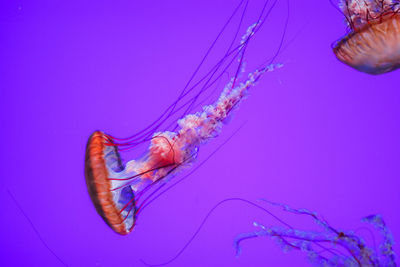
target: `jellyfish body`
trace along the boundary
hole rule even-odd
[[[138,214],[153,200],[156,192],[181,170],[189,166],[195,160],[200,146],[218,135],[223,125],[232,113],[246,96],[249,90],[265,72],[273,70],[281,65],[269,65],[250,72],[246,78],[239,81],[239,74],[244,72],[243,58],[245,49],[249,41],[258,29],[260,25],[260,20],[247,29],[238,46],[230,50],[220,62],[218,66],[224,61],[233,62],[238,62],[236,73],[230,80],[223,90],[218,99],[212,104],[203,106],[201,111],[190,113],[188,107],[179,120],[175,128],[159,132],[160,125],[166,120],[158,120],[137,134],[127,138],[120,139],[100,131],[96,131],[91,135],[87,144],[85,163],[85,174],[89,193],[98,213],[111,228],[116,232],[123,235],[128,234],[135,226]],[[149,143],[147,151],[143,157],[122,163],[120,152],[132,149],[142,143]],[[187,106],[196,107],[195,102],[205,90],[201,89],[198,93],[185,104],[179,106],[182,96],[187,94],[189,90],[183,92],[178,100],[172,104],[166,113],[166,118]]]
[[[342,62],[360,71],[371,74],[380,74],[392,71],[400,67],[400,6],[398,1],[392,0],[342,0],[340,7],[345,16],[350,29],[349,33],[334,45],[333,51],[338,59]]]
[[[381,236],[382,240],[378,250],[374,245],[369,245],[359,236],[353,231],[338,230],[329,225],[325,220],[319,217],[317,213],[304,209],[295,209],[283,204],[268,202],[271,204],[281,206],[285,211],[300,215],[310,216],[321,229],[320,231],[298,230],[287,224],[285,227],[267,227],[256,222],[252,223],[259,229],[253,232],[240,234],[235,238],[234,245],[238,256],[241,251],[240,244],[243,240],[264,236],[270,237],[283,247],[284,251],[293,250],[300,250],[306,253],[310,263],[314,266],[343,266],[347,267],[354,266],[383,266],[392,267],[396,266],[395,255],[393,248],[394,243],[392,234],[386,225],[381,215],[371,215],[363,218],[362,221],[370,224],[375,227]]]
[[[111,174],[123,170],[123,168],[117,148],[113,146],[106,146],[106,137],[104,133],[100,131],[95,131],[90,137],[87,144],[85,163],[85,175],[88,191],[94,205],[98,213],[111,228],[116,232],[122,234],[127,234],[134,227],[135,221],[135,213],[136,209],[135,202],[130,201],[135,198],[131,187],[124,187],[120,192],[112,190],[112,184],[109,179]],[[129,205],[129,207],[124,206]]]

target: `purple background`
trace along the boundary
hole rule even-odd
[[[120,236],[111,231],[97,214],[88,196],[83,174],[85,146],[89,135],[98,128],[116,136],[127,136],[141,129],[151,122],[175,99],[239,1],[111,1],[107,3],[69,1],[1,1],[0,56],[0,117],[2,146],[0,176],[0,230],[0,266],[62,266],[42,243],[6,190],[10,190],[47,244],[68,266],[142,266],[140,259],[153,263],[163,262],[171,258],[188,240],[212,206],[226,197],[241,197],[254,201],[263,198],[317,211],[336,228],[355,229],[361,226],[360,218],[371,213],[382,213],[396,240],[400,243],[400,184],[399,180],[400,140],[399,71],[379,76],[371,76],[356,71],[337,61],[329,45],[346,31],[343,18],[327,1],[290,1],[290,19],[283,50],[277,60],[285,66],[264,76],[218,138],[201,148],[198,163],[209,155],[241,125],[247,121],[244,127],[208,161],[185,181],[161,197],[142,213],[135,230],[129,236]],[[243,242],[243,254],[238,258],[234,257],[233,238],[239,233],[253,230],[252,222],[256,220],[268,226],[279,223],[265,213],[241,203],[231,202],[218,208],[189,247],[171,266],[309,266],[305,256],[298,252],[285,253],[272,241],[264,237]],[[247,61],[250,70],[274,54],[282,37],[286,12],[286,1],[280,1],[248,48]],[[274,208],[269,209],[298,228],[312,224],[302,218],[287,215]],[[250,1],[244,25],[254,22],[263,1]],[[219,59],[228,39],[223,39],[202,71]],[[232,30],[226,30],[226,38],[232,37]],[[400,254],[400,245],[395,245],[395,251]]]

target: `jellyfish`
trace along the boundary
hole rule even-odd
[[[260,28],[269,12],[266,8],[267,0],[258,19],[248,28],[236,47],[230,46],[227,52],[212,70],[202,80],[206,80],[205,85],[188,100],[188,95],[193,92],[194,87],[184,89],[179,96],[158,119],[143,130],[128,138],[118,138],[101,131],[95,131],[89,138],[86,149],[85,164],[85,175],[88,191],[92,201],[98,213],[113,231],[122,235],[126,235],[134,229],[139,213],[154,200],[162,187],[182,170],[191,166],[198,155],[199,147],[217,136],[228,119],[246,97],[250,88],[254,86],[263,74],[281,66],[280,64],[265,64],[244,76],[244,55],[249,42]],[[226,85],[215,102],[208,105],[203,105],[200,111],[193,111],[205,101],[199,102],[200,97],[232,64],[236,64],[235,73]],[[130,151],[144,144],[148,146],[143,156],[124,162],[121,156],[121,152]],[[183,110],[176,126],[169,125],[165,126],[167,119]],[[225,62],[227,67],[222,67]],[[220,74],[215,74],[221,69]]]
[[[341,0],[340,8],[346,19],[349,30],[347,34],[333,45],[333,52],[340,61],[362,72],[376,75],[392,71],[400,67],[400,2],[397,0]]]
[[[361,237],[355,234],[355,231],[341,230],[335,229],[316,213],[305,209],[296,209],[283,204],[266,201],[271,204],[282,207],[286,211],[298,215],[310,216],[321,229],[318,231],[311,231],[299,230],[286,223],[281,221],[285,226],[279,227],[268,227],[256,222],[252,224],[259,229],[252,232],[239,234],[234,241],[234,245],[237,257],[241,253],[241,249],[240,245],[244,240],[259,237],[270,237],[276,241],[285,251],[296,250],[300,250],[307,254],[308,261],[314,266],[383,266],[390,267],[397,266],[393,249],[394,242],[393,237],[382,216],[378,214],[371,215],[364,217],[361,221],[374,226],[381,237],[381,242],[378,249],[374,244],[369,244]]]

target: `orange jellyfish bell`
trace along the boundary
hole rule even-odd
[[[364,1],[354,0],[346,0],[342,2],[341,7],[351,30],[350,33],[336,43],[333,48],[333,52],[340,61],[360,71],[371,74],[380,74],[392,71],[400,67],[400,16],[398,3],[390,0],[379,1],[371,0]]]
[[[134,199],[132,190],[128,187],[124,187],[122,191],[112,191],[112,180],[110,180],[110,173],[123,169],[117,147],[115,146],[106,146],[106,141],[111,142],[103,132],[99,131],[95,131],[89,138],[86,149],[85,164],[85,174],[88,191],[94,205],[98,213],[111,228],[116,232],[123,235],[128,234],[134,226],[135,222],[135,203],[129,200]],[[130,205],[130,207],[125,206]]]

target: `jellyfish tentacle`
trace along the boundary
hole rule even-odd
[[[295,214],[312,216],[318,225],[323,226],[323,231],[308,231],[298,230],[291,227],[287,228],[281,227],[267,227],[255,222],[253,225],[261,229],[248,233],[240,234],[234,239],[234,245],[237,253],[241,252],[240,243],[246,239],[262,236],[268,236],[275,239],[282,244],[284,248],[294,248],[305,251],[309,260],[314,264],[319,265],[323,263],[327,266],[396,266],[395,255],[392,248],[393,244],[393,237],[380,215],[373,215],[363,218],[362,222],[370,223],[376,227],[383,239],[379,250],[372,246],[368,246],[362,238],[356,235],[351,231],[339,231],[330,226],[326,221],[322,219],[314,212],[309,211],[305,209],[296,209],[284,204],[265,201],[272,205],[279,206],[285,211]],[[313,246],[324,248],[320,243],[332,244],[333,248],[326,248],[322,251],[318,252]],[[333,253],[333,257],[329,258],[320,254],[326,250]],[[347,251],[348,256],[335,249],[337,245]],[[288,240],[296,240],[292,242]]]
[[[62,260],[47,243],[43,238],[42,236],[36,227],[33,222],[26,213],[19,202],[17,200],[14,195],[13,195],[9,189],[7,189],[7,192],[10,197],[19,210],[28,222],[30,226],[37,236],[41,242],[52,255],[64,266],[68,267],[69,265]]]

